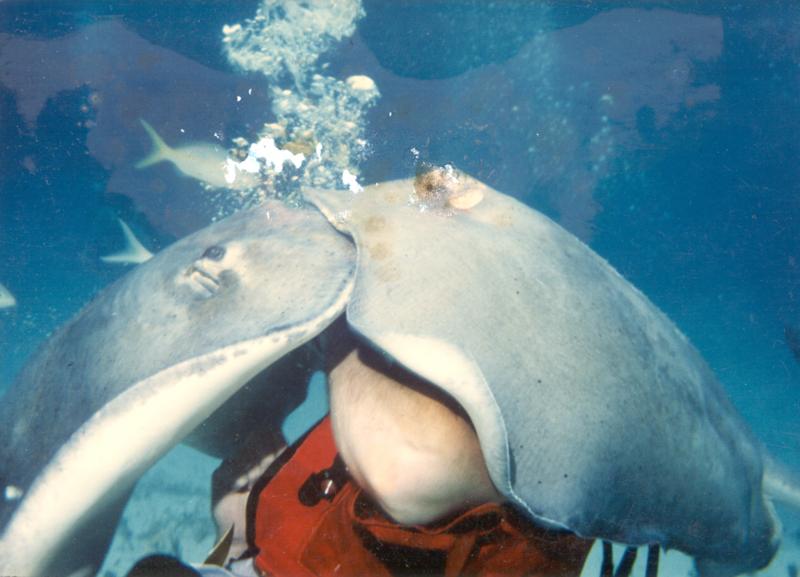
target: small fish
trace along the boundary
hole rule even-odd
[[[9,308],[16,306],[16,300],[12,293],[4,286],[0,283],[0,309]]]
[[[152,141],[152,151],[135,165],[138,170],[165,161],[172,163],[178,171],[184,175],[201,181],[214,188],[244,189],[252,187],[257,184],[257,176],[246,171],[236,170],[232,175],[230,167],[235,164],[229,158],[227,151],[215,144],[204,142],[193,143],[174,148],[165,143],[152,126],[144,120],[139,120]]]
[[[137,264],[145,262],[152,258],[153,254],[146,248],[142,244],[134,235],[129,226],[121,219],[117,219],[122,229],[125,239],[125,246],[121,251],[105,256],[100,257],[103,262],[114,264]]]

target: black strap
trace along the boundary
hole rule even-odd
[[[630,577],[637,554],[637,547],[627,547],[613,577]]]
[[[183,563],[176,558],[168,555],[158,554],[154,554],[143,558],[138,561],[127,574],[126,577],[201,577],[201,574],[191,567]]]
[[[614,566],[613,555],[613,547],[611,543],[607,541],[602,541],[603,555],[601,567],[600,577],[613,577]]]
[[[625,552],[618,568],[614,573],[613,549],[611,543],[607,541],[602,541],[603,553],[600,577],[630,577],[637,554],[637,549],[633,547],[628,547]],[[657,544],[652,544],[648,546],[648,553],[645,577],[657,577],[659,564],[660,546]]]
[[[648,555],[646,569],[646,577],[657,577],[659,564],[660,546],[655,544],[649,546],[648,551]]]
[[[348,481],[348,474],[344,463],[341,458],[337,455],[332,465],[328,468],[310,475],[298,490],[298,498],[301,504],[307,507],[314,507],[322,500],[332,501],[336,494]]]

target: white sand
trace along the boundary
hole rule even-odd
[[[168,454],[141,479],[125,511],[104,564],[98,575],[102,577],[122,577],[137,560],[152,553],[170,554],[189,562],[201,562],[215,542],[215,531],[210,511],[210,491],[211,475],[218,464],[217,460],[184,446],[179,446]]]

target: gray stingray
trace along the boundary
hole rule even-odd
[[[235,444],[240,438],[231,426],[255,404],[240,397],[268,399],[258,406],[258,418],[279,428],[281,417],[302,400],[306,367],[299,371],[289,351],[305,343],[342,313],[352,282],[355,252],[350,242],[335,233],[315,209],[289,209],[277,202],[239,213],[179,241],[108,288],[48,340],[33,357],[0,403],[0,477],[4,494],[0,510],[0,575],[87,575],[97,571],[123,507],[137,479],[157,459],[199,425],[194,438],[205,448],[224,457],[223,439]],[[228,409],[220,420],[203,421],[224,403]]]
[[[340,191],[307,191],[307,197],[318,209],[289,210],[274,204],[232,217],[171,246],[105,292],[44,346],[7,397],[0,420],[3,483],[23,493],[17,506],[3,505],[0,572],[26,575],[63,574],[94,564],[75,551],[101,518],[112,524],[136,479],[152,462],[234,395],[194,436],[235,442],[229,408],[258,372],[265,380],[237,409],[254,402],[265,419],[297,385],[293,357],[346,310],[348,326],[366,342],[450,394],[465,408],[475,426],[494,484],[510,500],[543,524],[629,544],[656,543],[694,555],[702,575],[729,575],[764,566],[778,547],[779,529],[764,488],[798,496],[795,487],[780,484],[758,444],[695,349],[660,311],[584,244],[539,213],[465,175],[438,170],[420,178],[374,185],[357,194]]]
[[[349,326],[364,339],[413,372],[445,390],[463,406],[473,422],[494,483],[503,494],[543,524],[632,545],[657,544],[693,555],[701,575],[733,575],[765,566],[777,550],[780,529],[764,486],[785,497],[799,493],[771,468],[765,477],[765,463],[771,464],[703,359],[673,323],[597,254],[545,216],[467,176],[443,171],[416,180],[378,184],[357,195],[315,190],[307,195],[338,229],[353,239],[359,251],[355,287],[346,312]]]

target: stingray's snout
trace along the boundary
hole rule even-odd
[[[221,279],[224,268],[219,263],[223,262],[227,253],[226,247],[219,245],[212,245],[205,249],[200,258],[194,261],[187,269],[184,274],[188,279],[193,290],[205,297],[211,297],[218,293],[222,285]]]

